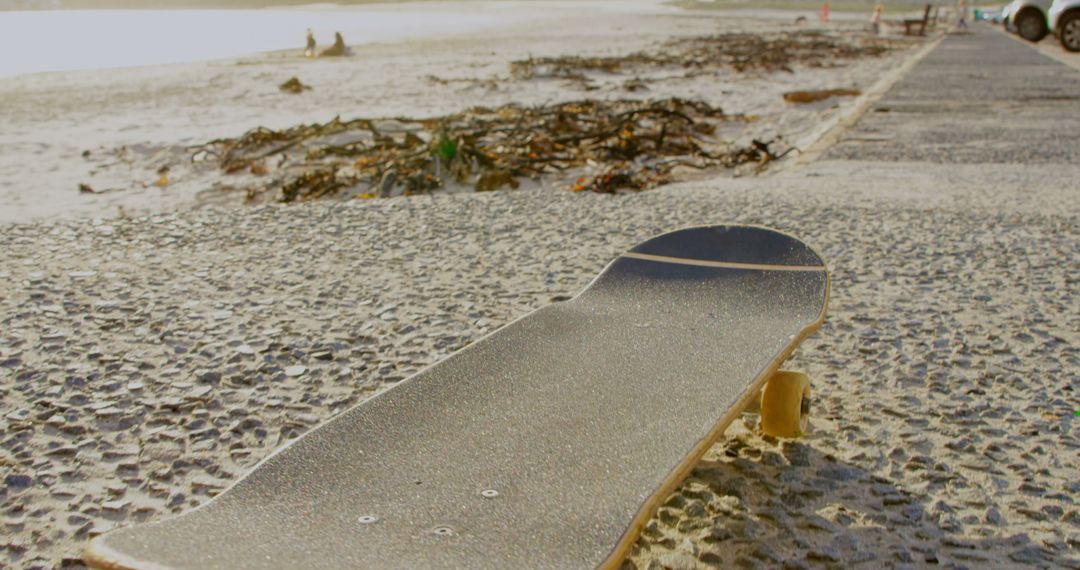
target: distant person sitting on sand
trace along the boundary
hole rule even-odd
[[[320,57],[335,56],[343,56],[347,55],[348,49],[344,41],[342,36],[339,32],[335,32],[335,43],[330,47],[320,53]]]
[[[315,57],[317,52],[316,53],[317,44],[312,30],[309,27],[307,30],[306,45],[305,56],[311,58]]]
[[[882,4],[876,4],[874,8],[870,20],[870,32],[875,35],[880,35],[881,23],[881,17],[884,7]]]

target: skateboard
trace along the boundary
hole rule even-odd
[[[777,437],[797,437],[806,427],[810,391],[805,374],[777,371],[802,340],[824,323],[830,278],[821,257],[794,236],[757,226],[712,226],[680,230],[648,240],[615,259],[577,297],[536,310],[351,409],[273,453],[222,494],[190,512],[161,522],[119,529],[94,539],[84,551],[84,561],[97,569],[232,568],[617,568],[654,512],[736,417],[759,400],[762,430]]]

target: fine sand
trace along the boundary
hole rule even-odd
[[[754,417],[735,425],[658,514],[631,558],[639,568],[701,568],[713,566],[921,566],[930,562],[972,568],[1030,565],[1076,567],[1080,527],[1076,419],[1072,414],[1079,352],[1075,265],[1060,262],[1077,255],[1077,208],[1052,196],[1006,212],[1002,173],[963,167],[946,194],[938,186],[941,170],[911,177],[898,168],[891,175],[909,190],[870,191],[867,178],[843,187],[815,188],[816,177],[700,183],[621,197],[536,191],[202,211],[105,222],[82,221],[0,227],[8,260],[0,274],[0,376],[5,562],[17,567],[49,566],[76,554],[89,537],[119,525],[148,521],[204,503],[277,446],[522,314],[580,290],[614,255],[649,236],[681,226],[726,221],[763,223],[796,233],[820,250],[833,268],[832,302],[825,327],[804,343],[789,366],[809,371],[816,390],[813,433],[804,440],[776,444],[753,434]]]

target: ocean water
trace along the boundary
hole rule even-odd
[[[358,8],[328,8],[320,9],[197,10],[0,11],[0,77],[54,71],[144,66],[228,58],[267,51],[294,48],[303,50],[307,27],[314,31],[321,48],[332,44],[335,31],[341,32],[349,45],[462,32],[497,24],[503,15],[472,12],[406,11],[390,12]]]

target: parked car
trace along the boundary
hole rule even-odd
[[[1009,3],[1004,6],[1001,10],[1001,22],[1005,29],[1008,30],[1010,29],[1010,11],[1013,4]]]
[[[1049,28],[1059,40],[1065,49],[1072,52],[1080,52],[1080,0],[1054,0],[1048,12],[1048,20]]]
[[[1037,42],[1043,39],[1049,32],[1047,21],[1047,14],[1052,0],[1014,0],[1008,9],[1009,21],[1021,37],[1032,42]]]

